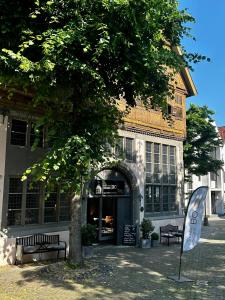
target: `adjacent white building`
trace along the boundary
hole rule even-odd
[[[206,213],[208,216],[215,215],[224,215],[224,196],[225,186],[224,179],[225,181],[224,171],[224,167],[216,173],[210,172],[204,176],[200,176],[192,175],[191,181],[185,184],[186,204],[187,204],[190,193],[200,186],[208,186],[209,188],[206,200]],[[223,146],[217,147],[212,155],[214,158],[225,161],[225,130],[224,132],[225,127],[221,127],[223,128],[218,128],[218,132],[219,138],[223,139]]]

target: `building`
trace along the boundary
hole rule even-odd
[[[186,68],[181,74],[177,74],[174,99],[168,100],[168,108],[172,116],[173,122],[172,124],[163,118],[161,112],[154,110],[148,111],[141,105],[132,109],[130,113],[125,119],[125,129],[119,131],[120,139],[120,148],[125,152],[125,160],[112,169],[102,170],[91,182],[83,200],[82,209],[83,223],[92,223],[98,226],[98,241],[110,240],[114,243],[121,244],[123,237],[123,228],[125,224],[135,224],[139,225],[143,217],[152,219],[157,231],[160,225],[171,223],[181,225],[183,221],[184,194],[183,177],[183,143],[186,133],[186,116],[185,107],[186,97],[196,95],[196,90],[187,68]],[[34,133],[32,129],[32,114],[28,108],[22,104],[24,99],[31,96],[17,92],[9,102],[7,98],[7,92],[2,89],[0,103],[0,228],[1,232],[0,243],[0,264],[13,263],[15,255],[15,237],[37,233],[59,233],[62,240],[68,241],[69,209],[69,204],[65,197],[56,190],[52,192],[48,200],[44,201],[44,190],[37,186],[31,190],[27,182],[21,182],[20,178],[26,168],[43,154],[45,142],[43,134],[43,141],[35,152],[31,152],[31,148],[34,138]]]
[[[200,186],[208,186],[209,188],[208,193],[206,199],[206,215],[210,216],[215,215],[224,215],[224,191],[225,187],[224,180],[225,179],[224,174],[224,169],[220,169],[217,173],[211,172],[204,176],[200,176],[192,175],[190,182],[185,184],[185,191],[187,196],[186,199],[186,205],[189,196],[194,190]],[[224,161],[225,155],[225,143],[224,145],[225,137],[224,132],[224,127],[220,128],[215,127],[217,128],[219,138],[223,139],[223,146],[216,147],[214,153],[212,153],[212,157]]]
[[[225,126],[221,127],[218,127],[219,133],[223,143],[222,146],[221,153],[222,151],[221,155],[221,159],[225,162]],[[222,194],[223,192],[223,200],[225,205],[225,164],[223,167],[223,189]]]

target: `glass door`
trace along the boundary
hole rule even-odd
[[[106,197],[101,197],[97,198],[90,198],[88,199],[87,212],[87,223],[89,224],[96,225],[96,227],[98,231],[98,240],[101,241],[113,240],[115,236],[115,208],[116,198]]]
[[[114,239],[115,229],[115,198],[106,197],[102,197],[100,201],[100,217],[99,236],[99,240],[101,241],[108,240],[112,240]]]

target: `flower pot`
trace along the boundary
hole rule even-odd
[[[151,248],[151,239],[141,239],[140,242],[140,247],[146,249],[147,248]]]
[[[92,246],[82,246],[82,254],[83,258],[88,258],[93,256],[94,252],[94,247]]]

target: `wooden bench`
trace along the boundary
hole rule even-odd
[[[165,226],[161,226],[160,229],[160,243],[162,242],[162,238],[167,240],[167,243],[169,247],[169,243],[170,239],[178,238],[178,226],[174,226],[174,225],[169,224]]]
[[[29,254],[42,253],[53,252],[57,252],[57,259],[58,261],[60,251],[64,251],[64,259],[66,259],[66,250],[67,246],[65,241],[60,241],[59,239],[59,235],[52,235],[42,234],[38,233],[40,234],[29,235],[31,236],[20,237],[16,238],[16,257],[15,264],[18,264],[18,262],[22,263],[23,256]]]

